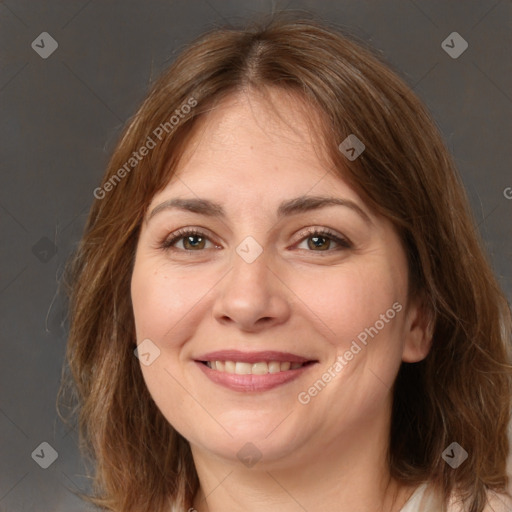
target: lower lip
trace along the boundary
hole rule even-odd
[[[249,392],[254,391],[266,391],[287,383],[292,381],[298,378],[311,367],[316,363],[311,363],[296,369],[273,373],[269,373],[262,375],[245,374],[245,375],[227,373],[212,369],[200,362],[196,361],[195,362],[208,378],[215,383],[235,391]]]

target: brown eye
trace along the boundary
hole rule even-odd
[[[205,249],[205,245],[209,238],[205,234],[198,230],[194,229],[184,229],[175,233],[169,238],[163,241],[160,248],[167,249],[172,249],[193,252]],[[177,242],[181,241],[183,240],[182,248],[178,248],[174,247]]]
[[[308,247],[312,249],[314,249],[327,250],[330,246],[330,242],[331,242],[330,238],[323,236],[310,236],[312,237],[308,237]]]
[[[307,240],[307,247],[313,252],[331,252],[334,250],[339,250],[351,248],[352,244],[347,240],[326,229],[312,229],[312,230],[301,232],[302,242]],[[339,248],[330,250],[333,242],[339,247]]]
[[[184,242],[184,248],[187,249],[191,248],[194,249],[203,249],[205,244],[205,238],[200,236],[201,235],[196,235],[192,234],[185,237],[183,237]]]

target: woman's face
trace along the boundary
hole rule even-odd
[[[402,360],[415,361],[425,356],[418,308],[407,302],[407,259],[392,224],[372,214],[355,192],[319,160],[305,120],[285,93],[273,91],[273,98],[286,122],[279,119],[268,104],[254,95],[233,95],[214,109],[196,134],[170,183],[153,198],[140,233],[131,285],[137,340],[142,372],[152,398],[171,425],[190,441],[194,453],[248,465],[250,460],[276,467],[337,451],[334,447],[356,442],[362,436],[386,431],[389,419],[392,385]],[[340,204],[322,203],[320,197]],[[171,200],[184,201],[173,207]]]

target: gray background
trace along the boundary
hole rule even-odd
[[[78,452],[76,431],[66,429],[56,417],[55,404],[66,340],[63,300],[56,294],[58,277],[79,238],[92,197],[124,122],[134,113],[153,79],[171,63],[182,46],[215,23],[236,23],[250,15],[280,9],[306,9],[338,23],[383,52],[388,61],[429,106],[458,164],[496,275],[510,300],[512,296],[511,253],[512,242],[511,221],[512,202],[503,192],[512,185],[510,169],[512,90],[511,28],[512,10],[511,1],[349,1],[297,2],[189,0],[185,2],[159,1],[65,1],[35,2],[8,0],[0,3],[0,66],[1,156],[0,219],[1,231],[0,299],[2,348],[0,379],[0,511],[82,511],[87,509],[70,491],[85,488],[84,467]],[[440,45],[455,30],[470,44],[460,58],[452,59]],[[47,469],[42,469],[30,455],[45,440],[58,452],[58,459]],[[47,59],[41,58],[30,45],[43,32],[48,32],[58,43],[58,49]]]

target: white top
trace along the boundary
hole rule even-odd
[[[425,492],[427,487],[426,483],[419,486],[400,511],[401,512],[436,512],[435,504],[433,501],[432,496],[425,496]],[[423,506],[420,509],[420,503]]]
[[[442,506],[439,499],[431,492],[426,492],[428,484],[424,483],[419,486],[399,512],[438,512],[442,510]],[[489,492],[488,497],[488,505],[483,512],[512,512],[512,501],[509,497],[502,494],[498,494],[493,492]],[[462,512],[461,506],[456,505],[454,499],[449,501],[448,512]]]

